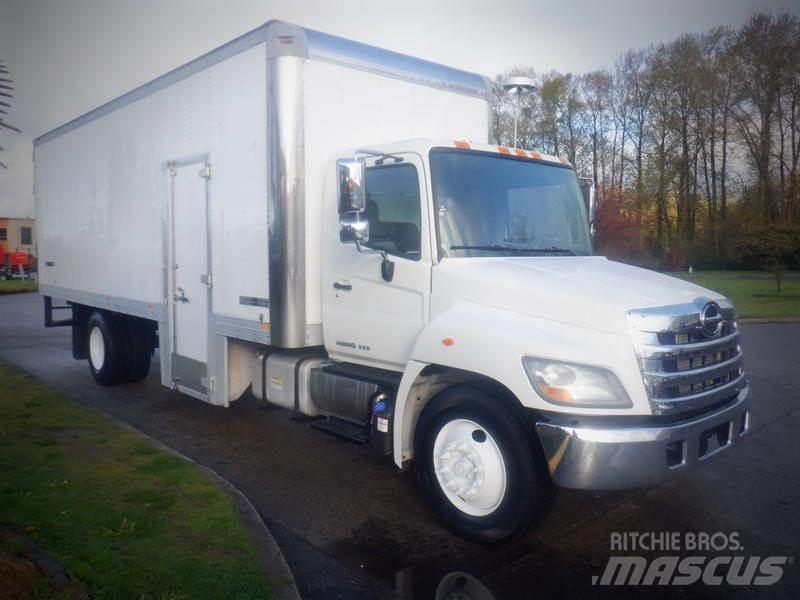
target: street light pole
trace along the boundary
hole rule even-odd
[[[501,87],[505,93],[513,92],[515,96],[514,127],[514,140],[513,145],[517,148],[518,130],[518,119],[520,111],[520,96],[524,93],[531,93],[536,91],[537,87],[535,82],[532,78],[524,76],[512,76],[502,80]]]

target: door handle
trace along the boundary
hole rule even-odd
[[[336,281],[333,283],[333,287],[338,290],[347,291],[351,291],[352,289],[352,285],[346,281],[342,280],[343,281]]]
[[[174,301],[179,302],[186,303],[190,302],[184,291],[182,287],[178,287],[176,288],[179,293],[174,295],[173,297]]]

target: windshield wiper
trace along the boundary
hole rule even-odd
[[[509,246],[495,245],[452,245],[449,250],[473,250],[493,252],[509,252],[518,254],[522,253],[543,254],[562,254],[575,256],[575,252],[568,249],[559,248],[554,246],[545,248],[521,248]]]

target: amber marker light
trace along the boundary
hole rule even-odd
[[[545,385],[540,385],[543,392],[555,401],[565,403],[573,403],[574,399],[568,390],[561,388],[553,387]]]

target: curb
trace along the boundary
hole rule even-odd
[[[19,545],[21,556],[16,556],[28,564],[45,578],[48,584],[56,591],[57,597],[68,597],[74,600],[89,600],[89,596],[84,583],[75,579],[70,573],[65,570],[61,564],[44,551],[37,547],[26,537],[4,526],[0,526],[0,539],[12,539]]]
[[[767,317],[747,317],[736,319],[738,323],[747,324],[765,324],[794,323],[800,323],[800,317],[775,317],[771,318]]]
[[[199,463],[193,459],[101,409],[81,403],[86,407],[99,413],[108,418],[122,428],[145,439],[159,449],[173,455],[194,465],[234,501],[234,509],[243,522],[247,534],[255,546],[257,562],[269,577],[271,597],[277,600],[300,600],[300,595],[292,573],[280,548],[258,512],[246,495],[229,481],[212,469]]]

